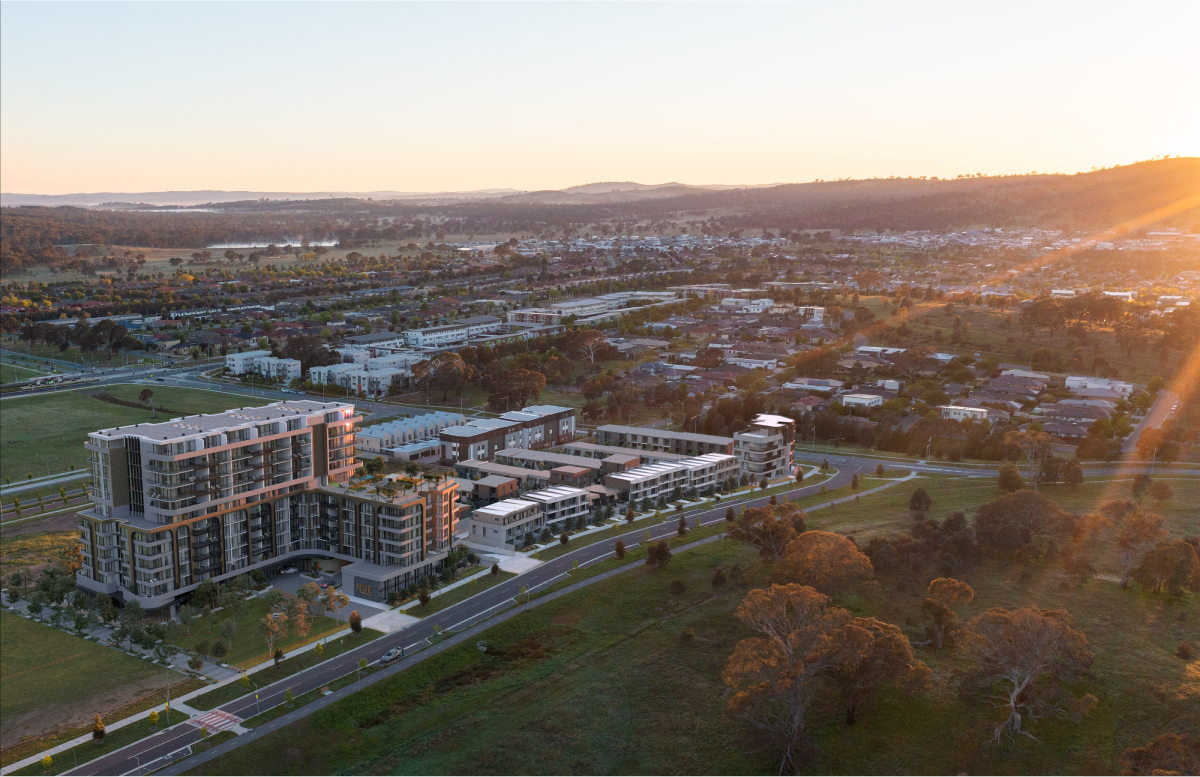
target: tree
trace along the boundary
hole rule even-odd
[[[1025,487],[1025,478],[1021,478],[1021,471],[1017,469],[1015,464],[1006,463],[1001,466],[1000,471],[1000,477],[996,478],[1002,492],[1012,493],[1016,490],[1020,490]]]
[[[156,419],[156,411],[153,400],[154,393],[150,388],[145,388],[139,393],[139,402],[149,402],[152,410],[152,417]]]
[[[647,554],[647,565],[661,569],[665,568],[670,561],[671,555],[667,542],[665,540],[649,546]]]
[[[324,611],[327,612],[337,620],[338,613],[350,604],[349,597],[340,590],[329,588],[324,595],[319,601]]]
[[[199,673],[205,664],[205,661],[203,655],[197,654],[188,659],[188,667],[194,672]]]
[[[798,483],[802,483],[804,479],[804,473],[802,468],[798,467],[795,474],[795,481]]]
[[[924,488],[917,488],[911,496],[909,504],[910,511],[915,512],[925,512],[931,507],[933,503],[931,498]]]
[[[687,532],[687,528],[686,519],[683,513],[680,512],[679,520],[677,528],[677,535],[681,537],[685,536]]]
[[[237,624],[235,620],[231,618],[227,618],[222,623],[220,627],[220,634],[225,637],[230,647],[233,645],[233,637],[235,636],[237,629]]]
[[[1131,489],[1134,500],[1140,503],[1145,494],[1149,491],[1152,483],[1150,476],[1145,474],[1138,474],[1134,476]]]
[[[348,622],[352,632],[357,635],[361,633],[362,629],[362,620],[357,610],[353,610],[348,618]]]
[[[214,658],[222,660],[229,650],[229,646],[224,642],[220,640],[215,640],[212,645],[211,651]]]
[[[1040,536],[1067,533],[1072,527],[1072,517],[1051,500],[1037,492],[1029,490],[1021,490],[1003,496],[982,506],[975,517],[976,538],[981,551],[986,554],[1009,558],[1028,553],[1035,547],[1035,539]]]
[[[718,589],[724,586],[727,582],[726,577],[722,569],[718,568],[715,572],[711,580],[711,584],[714,589]]]
[[[856,618],[843,630],[842,639],[847,648],[844,659],[833,664],[827,674],[841,692],[846,711],[846,725],[855,725],[858,706],[864,697],[878,687],[890,685],[900,690],[911,693],[928,689],[932,672],[925,664],[914,657],[910,641],[897,626],[871,618]]]
[[[106,728],[100,715],[96,714],[94,717],[94,722],[92,730],[93,739],[99,741],[103,740],[106,734]]]
[[[725,517],[726,522],[731,523],[735,521],[736,516],[736,512],[732,506],[726,508]]]
[[[1048,434],[1041,432],[1007,432],[1004,437],[1004,443],[1006,447],[1017,450],[1025,455],[1029,465],[1028,481],[1032,489],[1036,491],[1045,470],[1045,460],[1053,456],[1054,439]]]
[[[1143,747],[1126,749],[1119,759],[1122,768],[1121,775],[1191,775],[1200,774],[1200,737],[1172,733],[1160,735]]]
[[[1006,732],[1012,738],[1019,733],[1035,738],[1023,729],[1024,718],[1038,719],[1049,712],[1062,710],[1063,706],[1054,694],[1058,686],[1038,681],[1065,681],[1075,678],[1091,667],[1092,660],[1085,635],[1072,627],[1067,611],[1048,611],[1031,606],[1011,611],[1001,608],[993,608],[969,622],[966,634],[967,649],[977,662],[969,678],[977,688],[997,690],[997,706],[1008,711],[1005,719],[995,727],[992,739],[998,745]],[[1096,702],[1094,697],[1085,697],[1079,702],[1086,707]]]
[[[309,609],[309,604],[305,601],[301,600],[293,603],[289,617],[296,627],[296,634],[301,638],[302,642],[306,642],[307,635],[311,629],[312,623],[312,614]]]
[[[728,531],[728,535],[735,540],[749,544],[757,548],[761,557],[773,562],[782,558],[787,547],[798,535],[792,519],[795,507],[789,506],[764,507],[745,509],[736,522]]]
[[[616,559],[624,559],[626,552],[626,548],[623,540],[617,540],[615,546],[614,551]]]
[[[869,559],[859,551],[852,540],[837,534],[815,530],[802,533],[789,543],[781,560],[776,567],[773,578],[776,583],[795,583],[811,587],[825,595],[831,595],[847,591],[857,582],[873,579],[873,568]]]
[[[418,590],[418,600],[422,607],[426,606],[431,599],[431,595],[428,586],[421,586]]]
[[[568,533],[564,531],[561,534],[559,539],[561,545],[566,546],[569,542],[570,539]]]
[[[1082,467],[1079,459],[1075,458],[1068,461],[1063,467],[1062,476],[1063,481],[1074,489],[1084,482]]]
[[[929,596],[924,600],[923,608],[931,617],[933,621],[931,638],[934,642],[936,650],[940,650],[946,642],[952,640],[959,629],[957,614],[951,609],[956,603],[973,601],[974,595],[973,589],[967,584],[952,578],[941,577],[931,581],[927,589]]]
[[[277,644],[287,637],[287,616],[283,614],[276,614],[274,618],[271,613],[259,621],[259,632],[267,643],[268,653],[273,655]]]
[[[1173,496],[1173,492],[1169,484],[1165,480],[1154,481],[1150,489],[1150,493],[1155,502],[1160,506],[1171,499]]]
[[[731,691],[727,700],[728,711],[741,717],[767,737],[780,752],[780,773],[797,771],[796,751],[806,738],[806,716],[815,688],[817,678],[852,657],[837,633],[852,620],[848,611],[828,606],[828,598],[807,586],[788,584],[750,591],[735,615],[758,636],[741,640],[728,660],[722,678]]]
[[[1195,547],[1184,539],[1160,543],[1145,554],[1132,577],[1143,587],[1158,594],[1165,585],[1171,593],[1177,595],[1185,590],[1200,591],[1200,562]]]
[[[859,477],[858,473],[854,473],[852,477],[851,486],[852,490],[857,490],[860,486]]]
[[[1124,569],[1120,585],[1123,588],[1127,587],[1129,579],[1135,566],[1144,554],[1158,543],[1168,538],[1169,534],[1164,519],[1157,514],[1136,512],[1126,521],[1114,540]]]
[[[582,356],[588,359],[594,370],[596,356],[602,353],[608,345],[607,339],[603,333],[597,330],[585,330],[576,335],[574,342],[574,349]]]

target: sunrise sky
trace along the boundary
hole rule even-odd
[[[0,8],[0,190],[24,193],[211,189],[448,191],[487,188],[543,189],[600,181],[751,184],[851,177],[1078,171],[1165,155],[1200,155],[1200,63],[1194,37],[1200,26],[1200,3],[939,3],[659,4],[109,3],[5,2]]]

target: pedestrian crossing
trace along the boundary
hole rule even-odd
[[[206,728],[210,733],[215,733],[229,729],[241,723],[242,719],[229,713],[219,710],[214,710],[187,720],[187,724],[195,728]]]

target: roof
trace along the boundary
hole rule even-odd
[[[473,482],[476,486],[480,485],[495,488],[511,483],[517,483],[516,479],[511,477],[505,477],[498,475],[489,475]]]
[[[732,442],[732,438],[719,436],[699,434],[643,427],[618,425],[602,425],[595,431],[655,436],[697,442],[704,442],[716,444],[728,444]]]
[[[500,519],[524,510],[537,507],[539,503],[524,499],[510,498],[479,508],[474,511],[475,516],[483,515],[490,518]]]
[[[99,430],[92,435],[108,438],[140,437],[149,440],[165,440],[178,439],[230,429],[243,428],[265,422],[344,409],[353,415],[355,406],[349,403],[335,402],[325,403],[307,400],[299,400],[273,403],[263,407],[235,409],[216,414],[179,417],[163,423],[140,424]]]

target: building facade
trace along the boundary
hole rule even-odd
[[[734,434],[734,455],[738,458],[741,474],[757,479],[789,476],[794,468],[795,421],[789,417],[766,414],[760,414],[751,422],[749,430]]]
[[[223,580],[257,569],[267,570],[313,559],[334,559],[343,565],[344,580],[356,579],[356,595],[377,599],[438,570],[453,537],[457,482],[430,483],[389,496],[369,497],[344,487],[360,464],[354,457],[354,424],[361,420],[351,403],[301,400],[97,431],[85,441],[95,484],[93,508],[79,515],[83,561],[76,580],[83,590],[139,601],[149,611],[171,606],[206,579]]]

